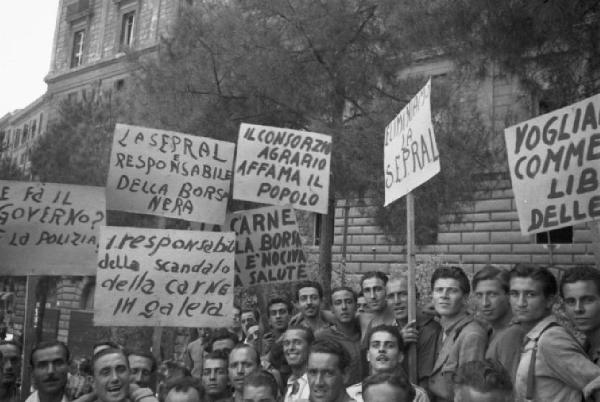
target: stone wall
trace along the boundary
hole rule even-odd
[[[560,268],[567,268],[579,264],[594,264],[594,256],[591,241],[591,234],[586,224],[581,224],[574,227],[572,244],[561,244],[553,246],[552,257],[546,244],[536,244],[535,236],[521,236],[513,193],[509,180],[499,180],[492,190],[478,193],[472,205],[465,206],[456,217],[449,215],[443,216],[438,227],[437,243],[415,247],[417,264],[431,261],[459,265],[469,272],[473,273],[488,263],[508,268],[517,263],[532,263],[556,266]],[[360,273],[372,270],[382,270],[389,273],[403,269],[406,265],[406,248],[385,235],[374,219],[375,206],[358,207],[358,199],[338,200],[336,209],[335,234],[333,249],[334,266],[341,266],[344,223],[345,204],[349,205],[348,214],[346,270],[350,273]],[[373,200],[366,199],[367,205]],[[420,224],[415,221],[415,228]]]

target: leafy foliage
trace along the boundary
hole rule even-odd
[[[109,91],[102,92],[98,90],[90,92],[79,101],[66,99],[59,106],[58,119],[49,125],[46,135],[40,138],[32,153],[32,174],[42,181],[75,184],[104,186],[106,181],[111,146],[113,133],[116,122],[122,111],[121,101]]]
[[[26,176],[22,169],[10,158],[5,157],[0,159],[0,179],[5,180],[25,180]]]
[[[138,80],[140,95],[136,119],[149,125],[232,141],[236,139],[240,121],[328,133],[333,136],[332,185],[339,196],[383,189],[383,129],[427,80],[421,77],[399,78],[398,72],[412,62],[416,46],[410,43],[406,27],[399,24],[397,18],[408,7],[397,1],[371,0],[312,2],[292,2],[285,0],[261,1],[254,0],[245,2],[201,2],[182,13],[172,36],[163,41],[158,58],[139,61]],[[439,115],[444,117],[438,124],[441,133],[447,124],[447,134],[440,144],[440,153],[447,156],[443,161],[445,174],[425,190],[417,213],[427,235],[419,238],[429,239],[436,230],[438,211],[450,209],[471,190],[470,174],[476,169],[470,155],[480,161],[487,157],[486,136],[465,135],[456,129],[470,129],[472,134],[483,134],[481,127],[473,129],[474,122],[461,122],[450,108],[453,102],[444,94]],[[397,221],[388,219],[402,205],[398,205],[387,211],[380,209],[383,226],[391,232],[398,231]]]

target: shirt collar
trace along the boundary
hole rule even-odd
[[[465,311],[463,311],[454,318],[452,320],[446,321],[446,327],[443,327],[443,331],[447,334],[448,334],[456,328],[461,323],[467,319],[472,319],[472,317]]]
[[[526,334],[526,338],[531,340],[538,339],[543,331],[550,325],[554,323],[559,324],[555,316],[551,314],[546,317],[540,321]]]

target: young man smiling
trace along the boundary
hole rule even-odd
[[[510,300],[514,316],[526,332],[524,343],[515,381],[516,401],[521,402],[529,400],[548,402],[581,402],[583,391],[593,393],[594,389],[589,389],[600,376],[600,367],[596,366],[587,356],[582,346],[566,329],[562,327],[552,313],[552,309],[558,289],[555,277],[548,269],[532,265],[518,265],[510,271]],[[600,401],[600,394],[595,391],[594,401]]]
[[[318,283],[313,281],[302,281],[297,286],[295,295],[299,313],[291,319],[289,324],[292,326],[302,326],[311,328],[314,334],[328,326],[331,320],[321,310],[323,294],[322,286]]]
[[[459,365],[472,360],[483,360],[487,343],[487,330],[467,312],[466,304],[470,291],[469,279],[461,268],[453,266],[436,268],[431,279],[432,298],[435,310],[440,317],[440,322],[442,329],[439,346],[439,352],[430,376],[428,389],[436,396],[436,402],[449,401],[453,400],[452,382],[451,377]]]
[[[284,334],[282,343],[284,356],[292,372],[287,381],[287,386],[285,394],[284,402],[291,402],[309,399],[310,391],[308,384],[307,369],[308,354],[309,348],[314,340],[314,335],[312,331],[309,327],[299,326],[289,326]]]

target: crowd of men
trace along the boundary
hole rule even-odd
[[[29,361],[35,390],[27,397],[27,402],[284,402],[353,402],[456,401],[465,402],[552,401],[569,402],[600,399],[600,271],[586,266],[576,267],[562,274],[560,285],[552,272],[546,268],[532,265],[517,265],[510,272],[490,265],[477,272],[470,281],[461,268],[450,266],[436,269],[431,278],[432,308],[419,311],[414,321],[408,322],[408,288],[406,277],[389,277],[380,272],[363,274],[360,293],[349,287],[338,287],[331,290],[330,311],[323,310],[323,292],[319,283],[307,281],[297,284],[294,303],[284,298],[272,298],[267,305],[268,328],[263,328],[258,311],[235,308],[234,324],[229,328],[199,330],[199,338],[187,345],[187,362],[162,364],[166,381],[156,386],[157,361],[148,351],[127,351],[115,343],[104,342],[95,346],[87,368],[80,366],[75,374],[67,346],[57,341],[40,343],[33,348]],[[17,343],[3,342],[0,346],[1,362],[0,401],[17,401],[21,348]],[[417,349],[416,379],[409,381],[407,351],[412,344]],[[561,301],[567,321],[553,314],[556,303]],[[467,302],[472,292],[473,310]]]

